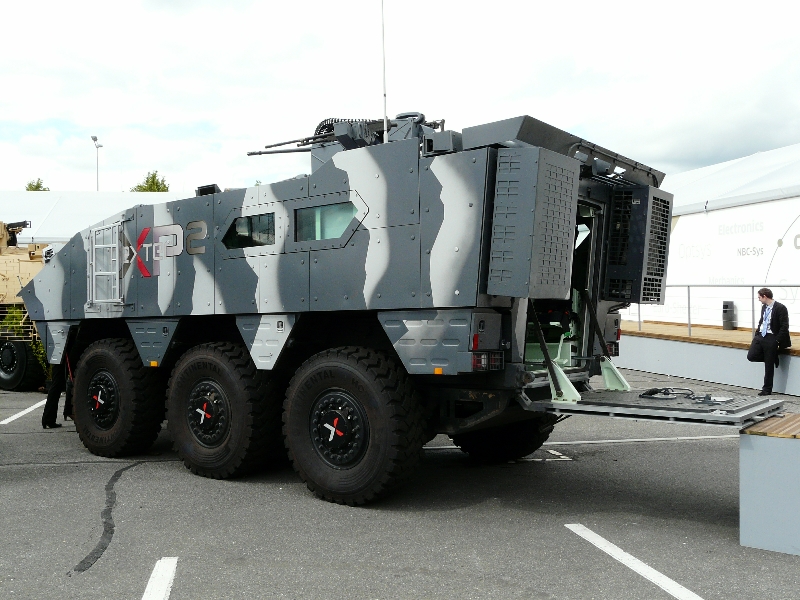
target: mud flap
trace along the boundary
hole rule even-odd
[[[630,391],[631,387],[624,377],[619,371],[610,358],[603,355],[600,359],[600,364],[601,372],[606,390],[625,391]]]

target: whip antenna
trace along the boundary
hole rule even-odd
[[[389,128],[388,121],[387,105],[386,82],[385,39],[384,12],[384,0],[381,0],[381,16],[382,38],[382,49],[383,71],[383,101],[384,123],[384,128],[383,139],[384,143],[388,143]]]

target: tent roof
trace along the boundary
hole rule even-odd
[[[675,196],[673,214],[680,215],[741,205],[800,196],[800,144],[784,147],[673,175],[667,176],[662,187]]]
[[[187,196],[181,192],[37,192],[0,192],[0,221],[6,222],[31,221],[31,227],[23,230],[17,237],[20,244],[35,243],[65,242],[78,232],[97,223],[114,214],[137,205],[150,205],[183,198]]]

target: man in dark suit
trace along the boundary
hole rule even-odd
[[[772,291],[767,288],[763,288],[758,291],[758,299],[762,303],[761,318],[747,357],[750,362],[765,362],[764,384],[759,396],[772,395],[774,369],[779,363],[778,353],[780,349],[790,347],[789,324],[788,309],[782,304],[774,300]]]

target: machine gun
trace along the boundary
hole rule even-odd
[[[31,221],[18,221],[20,222],[4,223],[0,222],[0,248],[3,248],[11,246],[17,246],[17,234],[20,233],[23,229],[31,227]]]
[[[313,135],[265,146],[265,150],[248,152],[247,156],[304,152],[312,152],[312,146],[338,143],[344,150],[349,150],[382,143],[386,127],[383,120],[329,118],[322,121],[317,127]],[[414,125],[432,130],[439,129],[444,132],[445,120],[426,122],[424,114],[416,112],[398,114],[395,120],[388,120],[388,129],[391,135],[393,129],[397,130]],[[296,144],[298,148],[280,148],[291,144]]]

